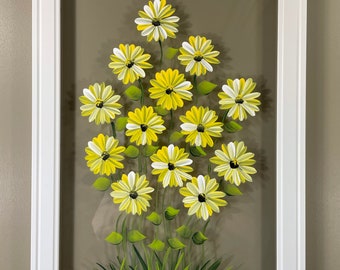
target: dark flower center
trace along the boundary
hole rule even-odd
[[[161,23],[158,21],[157,20],[153,20],[152,23],[154,26],[160,26]]]
[[[230,161],[230,167],[233,169],[235,169],[239,167],[239,164],[238,166],[237,161]]]
[[[204,58],[201,56],[195,56],[194,59],[195,61],[199,62]]]
[[[204,126],[201,124],[200,123],[197,127],[197,131],[200,132],[204,132]]]
[[[170,170],[174,170],[175,168],[174,164],[170,163],[168,163],[168,169]]]
[[[132,199],[136,199],[138,197],[138,193],[135,191],[131,191],[129,195]]]
[[[240,104],[241,104],[245,101],[241,98],[236,98],[235,101],[235,103]]]
[[[103,101],[99,100],[96,102],[96,107],[98,108],[102,108],[103,106]]]
[[[202,193],[198,195],[198,201],[202,203],[205,202],[206,202],[206,198],[205,194]]]
[[[104,161],[108,159],[110,156],[110,154],[108,152],[104,151],[101,156],[102,160],[104,160]]]
[[[166,92],[166,94],[170,95],[172,91],[173,93],[173,90],[172,89],[168,89],[164,92]]]
[[[131,68],[134,64],[133,60],[132,62],[131,60],[127,65],[128,68]]]
[[[145,132],[147,130],[148,126],[144,124],[142,124],[140,125],[142,132]]]

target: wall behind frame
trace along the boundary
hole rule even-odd
[[[1,118],[0,137],[0,232],[0,269],[17,269],[28,270],[30,266],[30,203],[31,161],[31,87],[31,0],[0,0],[0,80],[1,84],[0,91],[0,114]]]

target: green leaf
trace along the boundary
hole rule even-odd
[[[155,212],[153,212],[145,218],[155,225],[160,225],[162,221],[162,217],[157,213]]]
[[[102,265],[100,263],[96,263],[101,269],[106,270],[106,268]]]
[[[132,85],[126,89],[124,93],[128,98],[135,101],[140,100],[142,94],[141,89],[133,85]]]
[[[125,268],[126,258],[125,256],[121,264],[120,269],[120,270],[124,270]]]
[[[200,270],[205,270],[205,269],[211,260],[208,260],[201,268]]]
[[[177,131],[173,132],[170,136],[170,142],[172,143],[176,142],[182,138],[183,136],[184,135],[180,132]]]
[[[178,270],[178,268],[179,268],[184,256],[184,252],[181,252],[181,255],[179,257],[175,266],[175,269],[173,270]]]
[[[179,49],[174,48],[170,47],[168,47],[165,53],[165,57],[168,59],[171,59],[175,57],[179,50]]]
[[[92,185],[95,189],[101,191],[105,191],[110,187],[111,183],[111,182],[108,178],[104,177],[100,177],[95,180],[95,181]]]
[[[163,258],[162,270],[166,270],[164,269],[166,268],[168,259],[171,252],[171,247],[169,247],[166,252]]]
[[[143,270],[148,270],[148,268],[145,262],[141,256],[138,250],[135,246],[134,244],[133,247],[133,248],[141,264],[142,264]]]
[[[228,194],[226,195],[233,196],[238,196],[243,194],[239,189],[238,187],[233,184],[227,183],[224,187],[224,191]]]
[[[168,220],[172,220],[176,217],[180,210],[178,209],[173,208],[173,207],[170,206],[166,208],[165,213],[165,218]]]
[[[140,232],[141,231],[136,230],[132,230],[128,232],[127,238],[129,242],[133,243],[141,241],[145,239],[147,237]]]
[[[156,252],[154,252],[154,254],[157,260],[157,269],[162,269],[163,268],[163,264]]]
[[[214,262],[208,269],[209,270],[216,270],[219,266],[221,264],[221,260],[218,260]]]
[[[168,243],[171,248],[177,250],[185,248],[185,244],[184,244],[177,238],[170,238],[169,240],[168,238]]]
[[[195,232],[192,237],[193,242],[197,245],[201,245],[208,239],[200,230],[199,232]]]
[[[117,245],[121,243],[123,239],[123,238],[122,234],[121,234],[117,232],[113,231],[112,233],[105,238],[105,241],[114,245]]]
[[[133,158],[137,158],[139,154],[139,149],[136,147],[132,145],[130,145],[125,149],[124,154],[128,157]]]
[[[157,107],[154,107],[155,112],[160,115],[163,116],[167,115],[169,112],[169,111],[165,109],[160,106],[155,106]]]
[[[128,119],[128,117],[120,117],[116,119],[116,123],[115,126],[117,131],[123,131],[125,129]]]
[[[185,225],[184,225],[180,226],[180,227],[176,229],[176,232],[182,237],[187,239],[190,238],[190,237],[192,233],[191,229],[187,226]]]
[[[193,156],[198,157],[206,156],[206,153],[201,146],[191,146],[190,148],[190,152]]]
[[[243,129],[243,127],[238,123],[234,121],[229,121],[225,123],[224,128],[228,133],[234,133]]]
[[[152,155],[158,150],[159,146],[148,145],[144,147],[143,151],[143,155],[148,157]]]
[[[213,91],[217,86],[217,85],[208,81],[204,80],[205,81],[200,82],[197,87],[198,92],[203,95],[206,95]]]
[[[160,240],[156,239],[155,239],[151,242],[153,243],[151,243],[147,246],[154,251],[163,251],[165,246],[165,243]]]

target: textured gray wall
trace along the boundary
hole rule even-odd
[[[16,269],[29,270],[30,237],[30,192],[31,120],[30,114],[31,110],[31,0],[0,0],[0,104],[1,125],[0,130],[0,269]]]
[[[340,100],[339,78],[340,72],[340,19],[338,11],[340,10],[340,0],[309,0],[308,17],[308,45],[307,110],[307,209],[307,270],[336,270],[340,269],[340,195],[340,145],[339,141],[340,127],[340,108],[339,104]]]

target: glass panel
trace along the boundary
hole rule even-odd
[[[204,245],[204,254],[207,259],[213,256],[223,259],[223,266],[232,266],[236,269],[271,270],[275,268],[275,157],[276,67],[276,46],[277,2],[270,0],[233,0],[225,1],[213,0],[209,1],[199,0],[167,1],[177,9],[175,15],[180,17],[177,39],[167,39],[164,43],[164,51],[170,46],[177,48],[192,35],[200,35],[212,40],[215,49],[221,52],[218,58],[222,63],[213,66],[214,71],[204,76],[198,77],[196,81],[208,80],[218,85],[214,92],[199,99],[199,103],[218,109],[218,94],[228,78],[253,78],[257,84],[256,91],[261,92],[261,99],[260,113],[242,122],[243,130],[236,133],[229,133],[216,142],[216,146],[236,140],[244,141],[249,151],[255,153],[257,175],[253,175],[253,183],[241,184],[242,196],[227,196],[228,206],[221,208],[221,214],[213,214],[206,233],[209,239]],[[159,66],[157,62],[159,57],[159,45],[155,41],[148,43],[136,28],[134,20],[147,1],[103,0],[99,1],[81,0],[64,0],[62,4],[62,168],[61,229],[60,269],[96,269],[96,262],[106,265],[116,257],[117,253],[116,247],[105,242],[105,238],[114,228],[118,215],[118,206],[113,204],[109,192],[98,192],[91,186],[97,177],[86,166],[84,149],[89,141],[100,133],[109,134],[111,125],[97,125],[88,122],[88,118],[81,116],[79,98],[82,94],[82,90],[91,84],[104,82],[111,85],[121,95],[126,87],[108,67],[113,48],[122,43],[134,43],[142,46],[150,55],[155,67],[143,81],[146,86]],[[174,66],[184,73],[184,68],[175,60],[163,60],[163,69]],[[123,113],[132,110],[138,103],[130,102],[124,104]],[[213,154],[210,150],[206,158],[201,158],[199,165],[205,166]],[[121,131],[118,136],[122,144],[129,145],[128,140]],[[186,79],[193,81],[193,77],[186,73]],[[177,198],[176,206],[180,204],[181,197]],[[153,182],[158,177],[153,176]]]

